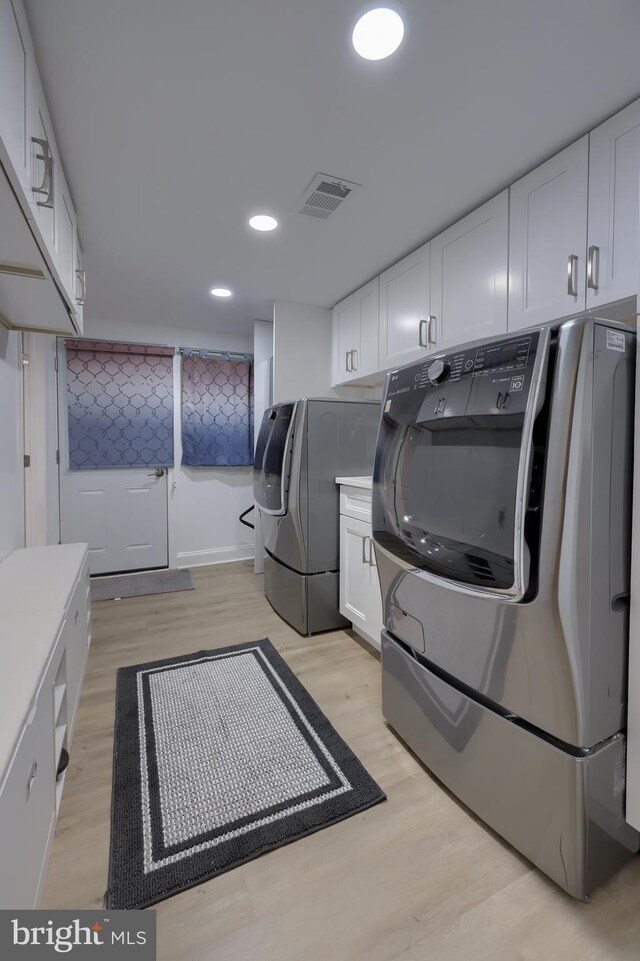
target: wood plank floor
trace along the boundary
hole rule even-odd
[[[264,856],[156,906],[161,961],[390,961],[556,961],[636,961],[640,956],[640,857],[634,858],[585,905],[568,897],[471,815],[429,775],[385,725],[380,710],[380,661],[352,634],[341,631],[303,639],[276,616],[263,598],[261,578],[254,575],[249,561],[194,570],[196,591],[96,603],[93,612],[93,639],[43,905],[48,908],[100,907],[107,883],[115,675],[118,667],[208,648],[249,641],[268,635],[337,729],[388,794],[388,800],[363,813]]]

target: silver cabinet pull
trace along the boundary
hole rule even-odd
[[[80,290],[76,297],[76,303],[80,306],[84,306],[86,297],[86,270],[78,268],[75,272],[77,280],[80,286]]]
[[[28,802],[33,785],[37,772],[38,766],[36,760],[34,760],[26,785],[26,796]]]
[[[578,256],[573,254],[568,256],[567,269],[567,291],[569,296],[578,296],[577,281]]]
[[[351,372],[352,368],[350,365],[352,351],[346,351],[345,368],[347,372]]]
[[[373,542],[372,538],[369,538],[369,545],[368,560],[369,566],[376,568],[377,566],[375,559],[375,554],[373,548]]]
[[[427,342],[429,346],[435,346],[436,342],[435,332],[436,322],[436,317],[433,315],[429,315],[428,322],[428,331]]]
[[[419,322],[419,347],[427,348],[428,344],[428,333],[429,321],[426,319],[421,319]]]
[[[155,477],[159,478],[164,476],[165,472],[165,468],[156,468],[152,473],[148,473],[147,476],[151,477]]]
[[[351,371],[358,371],[358,350],[354,348],[350,351],[351,355]]]
[[[54,205],[54,161],[50,146],[47,139],[32,137],[32,142],[39,147],[41,152],[36,154],[36,158],[43,161],[44,165],[43,179],[41,184],[32,188],[34,193],[44,195],[45,200],[37,200],[37,205],[48,208],[53,209]]]
[[[587,273],[587,286],[591,289],[598,290],[599,282],[600,249],[597,245],[593,245],[588,248]]]
[[[371,539],[367,536],[364,536],[362,542],[362,564],[368,564],[369,562],[368,560],[366,546],[367,548],[367,542]]]

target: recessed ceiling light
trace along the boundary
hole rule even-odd
[[[278,222],[274,217],[267,215],[262,214],[253,216],[249,220],[249,225],[257,231],[266,232],[274,230],[278,226]]]
[[[402,19],[396,11],[388,8],[376,8],[366,13],[358,20],[353,31],[352,38],[353,45],[357,53],[362,57],[368,60],[380,60],[386,58],[396,51],[402,41],[404,34],[404,25]]]
[[[218,287],[211,289],[210,293],[214,296],[222,298],[227,298],[231,296],[232,292],[230,289],[222,287]]]

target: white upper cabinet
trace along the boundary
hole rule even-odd
[[[79,332],[83,333],[83,315],[86,296],[86,273],[83,264],[83,260],[82,253],[76,232],[75,241],[75,254],[76,258],[75,281],[76,322]]]
[[[379,298],[379,278],[376,277],[357,291],[354,295],[355,302],[354,306],[356,327],[358,338],[355,351],[352,357],[353,378],[360,377],[376,372],[378,368]]]
[[[0,0],[0,137],[22,188],[26,194],[30,188],[30,136],[28,128],[28,58],[29,40],[21,6],[16,6],[9,0]]]
[[[356,335],[359,343],[359,334],[356,334],[355,303],[355,295],[351,294],[333,308],[333,342],[334,346],[333,365],[333,375],[332,380],[334,385],[346,382],[352,378],[351,367],[351,353],[356,345]]]
[[[427,243],[381,274],[379,294],[380,309],[379,330],[379,368],[386,369],[403,365],[425,356],[429,348],[430,268],[430,244]]]
[[[585,307],[588,165],[588,136],[585,136],[510,187],[510,215],[508,324],[509,330],[516,330],[551,321],[581,310]]]
[[[431,338],[436,351],[483,337],[504,333],[507,328],[508,219],[509,203],[509,191],[505,190],[431,241]]]
[[[640,273],[640,228],[639,221],[640,199],[640,101],[637,101],[594,130],[590,136],[589,181],[589,209],[587,271],[587,308],[637,295]]]
[[[333,386],[362,378],[378,370],[379,279],[373,280],[338,304],[333,308],[333,333],[334,343],[333,376]]]
[[[53,131],[35,59],[22,0],[0,0],[0,160],[17,198],[16,204],[28,220],[29,226],[44,258],[44,275],[52,280],[69,316],[63,325],[59,327],[60,311],[55,310],[56,328],[66,333],[77,333],[80,329],[77,300],[76,222],[74,209],[59,159]],[[23,314],[28,302],[35,306],[42,298],[28,294],[17,296],[12,288],[12,300],[20,304],[20,310],[6,321],[18,327],[24,324]],[[52,320],[32,314],[28,327],[38,329],[52,327]]]

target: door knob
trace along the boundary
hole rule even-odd
[[[154,476],[159,478],[164,476],[165,472],[165,468],[156,468],[153,472],[148,474],[147,476]]]

